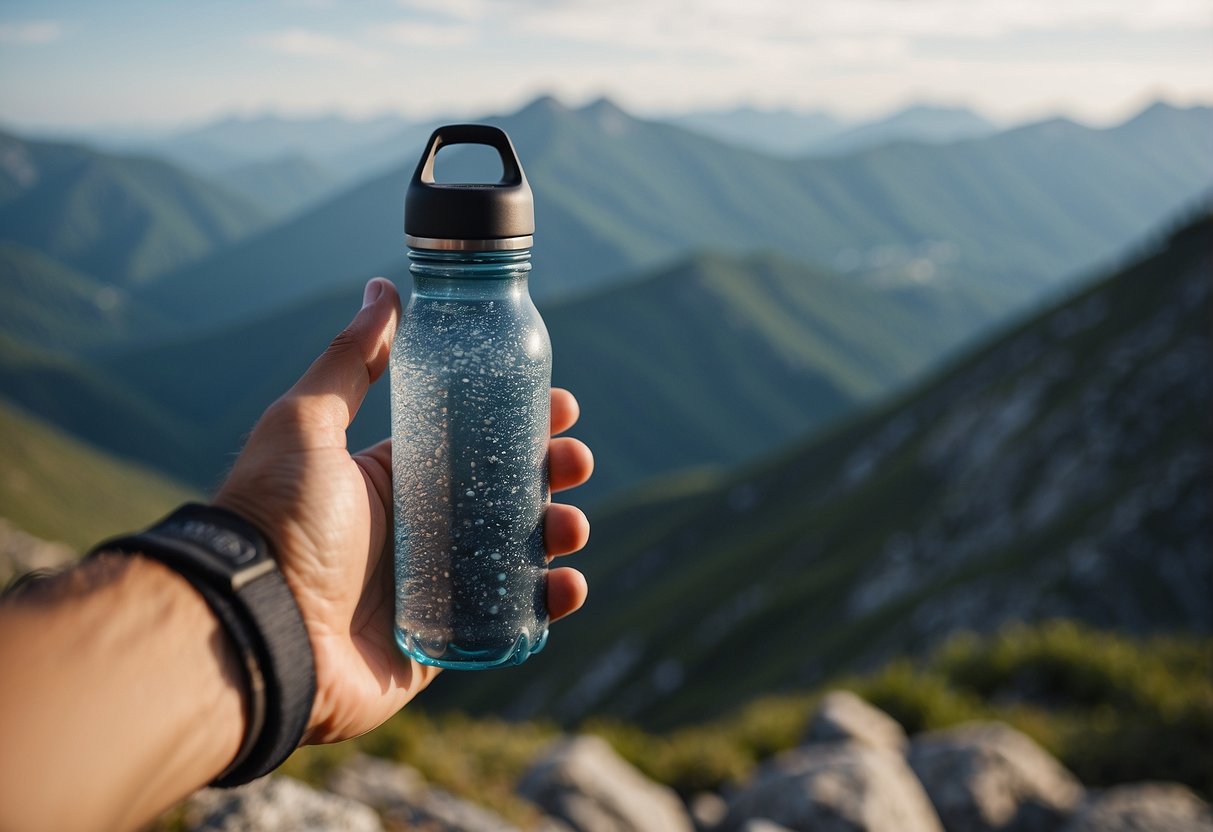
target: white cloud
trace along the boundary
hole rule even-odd
[[[1031,33],[1121,32],[1128,35],[1183,30],[1207,30],[1213,23],[1207,0],[960,0],[726,0],[432,0],[396,0],[413,20],[389,25],[392,41],[414,47],[451,47],[512,40],[585,50],[581,64],[592,64],[604,55],[627,56],[624,60],[661,66],[721,63],[749,76],[857,72],[896,66],[907,72],[925,45],[949,40],[986,42]]]
[[[59,21],[49,20],[39,20],[14,23],[0,23],[0,43],[11,43],[29,45],[40,45],[49,43],[59,40],[63,34],[63,26]]]
[[[378,26],[372,31],[375,36],[399,45],[423,48],[433,48],[463,46],[471,43],[476,37],[475,31],[468,26],[406,21]]]
[[[386,55],[376,50],[368,48],[354,41],[300,28],[292,28],[257,36],[254,40],[255,44],[279,53],[292,56],[330,60],[366,66],[382,63],[386,60]]]

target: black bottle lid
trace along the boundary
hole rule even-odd
[[[431,135],[406,192],[404,226],[407,244],[414,248],[436,250],[492,251],[530,248],[533,242],[534,224],[533,195],[508,134],[496,127],[477,124],[457,124],[439,127]],[[436,183],[434,175],[435,156],[440,148],[455,144],[484,144],[497,150],[503,167],[502,177],[497,183],[479,184]]]

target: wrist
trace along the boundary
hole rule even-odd
[[[0,791],[9,810],[21,810],[5,828],[134,828],[213,779],[233,758],[243,737],[246,705],[243,680],[229,640],[207,604],[184,579],[159,563],[139,556],[98,555],[0,607],[6,638],[0,641],[0,665],[15,669],[0,687],[0,733],[6,740],[0,758],[0,785],[20,786],[20,793]],[[23,811],[30,823],[17,821]]]
[[[270,772],[285,760],[301,740],[311,714],[315,691],[314,661],[311,644],[297,604],[276,563],[260,530],[243,516],[221,507],[187,503],[143,532],[106,541],[97,550],[139,555],[159,562],[180,575],[209,606],[227,634],[243,673],[247,695],[244,738],[231,765],[214,780],[214,785],[231,786],[243,784]]]
[[[198,672],[192,674],[190,699],[197,704],[192,720],[205,729],[186,740],[185,735],[195,730],[182,731],[179,736],[198,764],[190,766],[197,787],[208,783],[229,766],[237,754],[246,731],[249,701],[248,688],[235,644],[209,604],[183,576],[156,560],[139,555],[128,558],[116,553],[105,553],[93,560],[105,569],[123,572],[122,585],[117,588],[124,598],[157,598],[172,611],[171,633],[195,633],[189,641],[198,646],[186,650],[196,657]],[[87,562],[82,568],[90,568],[93,562]]]

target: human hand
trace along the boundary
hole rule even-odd
[[[304,744],[335,742],[372,730],[410,701],[439,671],[406,658],[395,645],[392,534],[391,444],[387,439],[355,455],[346,448],[346,432],[369,388],[386,368],[399,313],[399,298],[391,282],[378,277],[367,284],[363,308],[300,380],[261,417],[214,502],[245,516],[268,536],[286,581],[292,589],[309,634],[315,659],[317,692]],[[553,493],[587,481],[594,465],[589,449],[574,438],[552,438],[549,447],[549,477]],[[545,541],[549,558],[580,551],[588,539],[589,525],[580,509],[552,503],[545,516]],[[547,606],[553,621],[579,609],[588,592],[583,574],[565,566],[549,571]],[[579,414],[576,401],[568,391],[552,389],[551,424],[553,436],[573,426]]]

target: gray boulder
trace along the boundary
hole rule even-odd
[[[376,812],[368,806],[347,798],[316,790],[294,779],[282,776],[270,776],[234,789],[209,789],[199,792],[187,802],[184,813],[185,828],[197,832],[294,832],[298,830],[314,830],[318,832],[383,832],[383,826]]]
[[[761,767],[753,779],[732,798],[723,830],[744,830],[748,822],[760,818],[796,830],[819,832],[941,832],[942,827],[925,793],[900,754],[854,742],[809,745],[782,755]]]
[[[851,740],[874,747],[902,753],[907,745],[907,737],[900,724],[887,714],[871,705],[850,691],[833,691],[824,696],[809,725],[804,739],[804,743],[831,742]]]
[[[519,786],[519,793],[578,832],[691,832],[693,825],[682,803],[672,790],[650,780],[616,754],[606,741],[594,736],[578,736],[558,741],[546,751],[524,776]]]
[[[1083,788],[1069,771],[1027,736],[1002,723],[972,723],[918,736],[912,741],[907,760],[925,788],[948,832],[1048,832],[1062,827],[1083,797]]]
[[[379,811],[392,826],[437,832],[517,832],[516,828],[498,815],[427,784],[420,774],[409,767],[366,755],[356,755],[337,768],[330,776],[326,784],[332,792],[368,805]]]
[[[1087,800],[1066,827],[1064,832],[1213,832],[1213,813],[1208,805],[1183,785],[1165,783],[1143,783],[1114,787],[1101,792]]]

